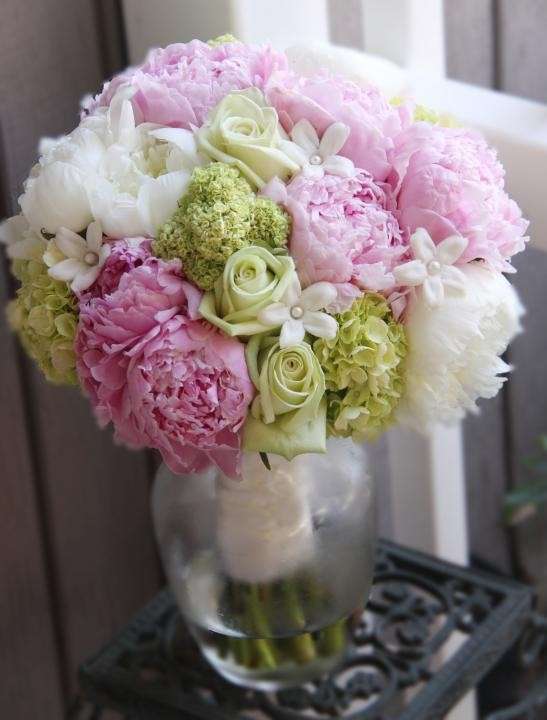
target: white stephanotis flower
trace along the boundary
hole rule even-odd
[[[23,215],[16,215],[5,220],[0,223],[0,242],[5,244],[8,257],[13,260],[17,259],[26,260],[41,259],[44,251],[46,247],[46,243],[42,235],[33,231],[26,220]]]
[[[293,142],[292,148],[288,148],[288,152],[301,167],[306,175],[321,177],[325,173],[348,177],[355,175],[355,168],[353,163],[350,159],[337,154],[347,141],[350,131],[348,126],[340,122],[333,123],[325,130],[320,141],[314,126],[306,119],[302,119],[295,124],[290,133],[290,137]]]
[[[393,274],[398,285],[414,286],[421,286],[426,304],[430,307],[437,307],[442,303],[446,295],[461,295],[465,293],[465,278],[461,270],[453,266],[466,248],[468,243],[467,238],[457,235],[446,238],[436,246],[428,232],[423,228],[418,228],[409,239],[415,259],[393,269]]]
[[[300,343],[304,338],[306,331],[317,338],[332,339],[337,335],[338,325],[334,317],[321,310],[333,303],[337,297],[337,289],[333,284],[326,282],[320,282],[313,284],[302,290],[297,275],[288,287],[280,302],[273,303],[261,310],[257,317],[258,321],[264,325],[272,328],[282,326],[279,341],[280,348],[285,348]]]
[[[103,242],[102,228],[98,222],[93,222],[88,226],[85,239],[67,228],[60,228],[53,239],[49,243],[43,257],[44,261],[49,268],[48,274],[56,280],[71,283],[71,289],[76,293],[80,293],[90,287],[96,280],[106,260],[110,254],[110,245]]]
[[[192,169],[203,161],[198,154],[192,132],[184,129],[166,128],[150,123],[136,124],[130,99],[134,89],[122,86],[107,108],[99,108],[94,115],[87,116],[73,132],[56,140],[46,139],[40,146],[41,157],[25,184],[24,192],[19,200],[21,208],[31,227],[38,233],[43,229],[53,234],[63,227],[79,233],[94,220],[100,221],[105,234],[112,237],[153,236],[174,211],[189,181]]]

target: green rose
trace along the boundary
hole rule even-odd
[[[292,143],[283,136],[284,132],[279,125],[277,113],[274,108],[265,106],[265,100],[261,92],[255,87],[244,91],[227,95],[212,111],[207,121],[197,132],[197,142],[199,150],[211,159],[236,166],[253,186],[260,189],[275,176],[285,180],[300,170],[300,166],[286,154],[285,149],[291,149]]]
[[[280,348],[278,339],[271,336],[259,335],[252,337],[245,349],[249,373],[259,393],[256,397],[243,429],[243,449],[249,451],[279,454],[289,460],[304,452],[326,452],[326,416],[325,381],[322,369],[310,345],[304,342],[285,348]]]
[[[264,247],[252,246],[235,252],[227,261],[222,275],[216,282],[214,291],[206,292],[199,307],[202,316],[231,336],[241,335],[248,336],[269,331],[269,327],[264,325],[257,320],[257,313],[265,307],[280,300],[287,288],[296,278],[294,262],[290,256],[275,256]]]

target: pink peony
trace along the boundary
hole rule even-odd
[[[286,56],[266,46],[245,45],[239,42],[228,43],[212,47],[196,39],[185,44],[179,43],[150,51],[143,65],[125,71],[106,84],[101,95],[97,97],[91,108],[107,105],[120,87],[128,83],[136,90],[132,100],[137,122],[152,122],[164,125],[189,129],[191,125],[201,126],[208,112],[227,94],[253,86],[263,89],[273,71],[286,69],[287,63]]]
[[[280,183],[271,182],[264,191],[273,199],[285,205],[294,220],[289,248],[303,286],[320,281],[342,284],[349,283],[363,290],[383,291],[394,287],[394,279],[391,270],[407,252],[407,244],[393,213],[393,204],[389,187],[374,182],[369,174],[361,170],[353,177],[332,176],[312,177],[302,174],[295,177],[285,189]],[[341,287],[341,296],[348,291]]]
[[[362,87],[350,81],[323,72],[309,78],[303,78],[291,72],[275,73],[266,87],[267,99],[277,110],[281,123],[288,133],[300,119],[308,119],[321,137],[324,132],[332,123],[339,121],[347,125],[351,131],[348,139],[339,154],[350,158],[356,167],[365,168],[377,182],[385,180],[391,170],[388,155],[394,147],[393,138],[411,121],[405,106],[392,107],[375,86]]]
[[[390,156],[393,164],[393,170],[389,179],[396,193],[399,223],[405,231],[411,233],[419,227],[425,227],[437,243],[449,235],[461,234],[468,239],[468,246],[457,263],[462,264],[479,258],[485,260],[494,269],[501,271],[513,271],[507,259],[524,248],[524,234],[528,225],[515,202],[508,197],[504,190],[504,172],[495,152],[478,133],[467,129],[443,127],[420,122],[401,133]]]
[[[200,472],[214,462],[229,476],[237,476],[239,460],[239,431],[245,419],[248,407],[253,397],[253,387],[248,375],[243,344],[220,333],[197,315],[202,292],[179,276],[180,264],[151,258],[121,276],[117,291],[102,297],[97,297],[82,305],[76,342],[77,366],[81,383],[90,398],[101,427],[113,421],[116,439],[133,448],[152,447],[160,451],[166,464],[176,473]]]
[[[81,295],[80,302],[86,302],[94,297],[107,295],[117,290],[122,275],[133,268],[141,266],[151,255],[150,241],[145,238],[131,238],[110,241],[111,250],[108,258],[103,266],[100,274],[95,283]]]

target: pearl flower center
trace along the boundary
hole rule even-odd
[[[99,257],[97,253],[93,252],[90,251],[85,254],[84,259],[85,263],[91,266],[95,265],[99,262]]]
[[[292,307],[290,313],[292,318],[295,319],[301,319],[304,313],[304,312],[303,308],[297,305]]]
[[[310,157],[309,162],[312,165],[319,165],[323,162],[323,158],[319,154],[315,154]]]
[[[441,269],[441,265],[438,261],[434,260],[433,260],[429,262],[427,267],[429,274],[434,275],[436,275],[440,273]]]

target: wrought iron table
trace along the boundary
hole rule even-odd
[[[80,668],[80,681],[85,701],[96,707],[90,717],[100,718],[102,707],[117,710],[122,717],[143,720],[180,720],[185,719],[224,720],[287,720],[341,718],[356,720],[425,720],[442,717],[470,688],[474,687],[524,631],[532,612],[533,590],[514,581],[462,568],[382,540],[378,548],[374,591],[354,633],[355,648],[342,667],[319,682],[274,693],[252,692],[229,684],[211,671],[190,639],[168,589],[164,591],[142,610],[118,637]]]

